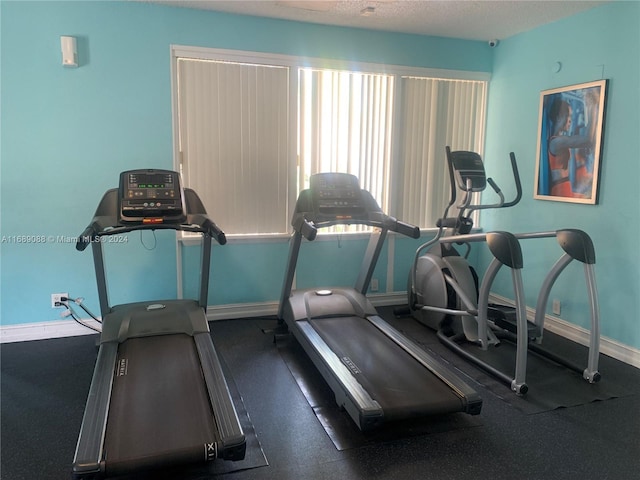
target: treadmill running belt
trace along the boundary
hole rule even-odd
[[[183,334],[131,338],[119,346],[105,441],[106,470],[108,474],[166,465],[205,461],[206,445],[216,443],[218,438],[211,407],[202,375],[197,351],[192,337]]]
[[[463,403],[459,396],[446,384],[396,344],[366,319],[358,317],[330,317],[310,320],[314,328],[333,351],[352,372],[359,382],[381,406],[386,420],[397,420],[419,416],[462,411]]]

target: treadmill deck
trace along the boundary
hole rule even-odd
[[[219,440],[209,399],[202,376],[199,358],[193,338],[185,334],[175,334],[128,339],[119,345],[105,440],[105,456],[111,473],[118,470],[127,471],[156,467],[165,463],[185,463],[207,461],[207,451],[207,445],[216,445]]]
[[[445,383],[383,333],[367,319],[355,316],[313,319],[309,322],[335,354],[373,399],[380,404],[386,421],[460,411],[464,409],[462,399]]]

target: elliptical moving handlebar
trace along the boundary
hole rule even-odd
[[[502,205],[503,208],[510,207],[516,205],[521,200],[522,196],[522,189],[521,182],[517,165],[515,154],[514,152],[510,152],[510,158],[514,180],[516,188],[516,194],[515,199]]]
[[[472,191],[481,191],[485,188],[473,188],[471,176],[480,176],[480,174],[468,169],[462,172],[457,171],[458,175],[465,180],[465,197],[462,203],[458,208],[460,209],[460,215],[464,215],[464,210],[472,211],[476,210],[500,208],[507,208],[516,205],[522,199],[522,188],[516,158],[514,152],[510,152],[510,159],[514,182],[516,189],[515,197],[511,201],[505,202],[502,191],[491,177],[487,177],[486,181],[499,196],[501,200],[496,203],[483,205],[479,204],[475,205],[471,204],[471,195]],[[451,179],[454,175],[453,172],[455,168],[454,163],[456,162],[455,157],[460,154],[472,154],[477,155],[474,152],[452,152],[447,149],[447,156]],[[452,200],[449,206],[453,204],[456,198],[454,184],[452,182]],[[481,164],[478,171],[484,177],[484,170]],[[481,161],[478,155],[478,161]]]

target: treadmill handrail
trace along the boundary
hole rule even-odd
[[[153,219],[148,223],[122,223],[119,214],[119,188],[113,188],[106,191],[101,200],[89,225],[77,239],[75,247],[79,251],[83,251],[92,244],[101,315],[105,316],[112,310],[109,304],[106,274],[101,237],[120,234],[140,230],[147,230],[166,229],[199,233],[203,234],[201,253],[199,304],[205,311],[207,304],[210,266],[211,246],[211,239],[215,239],[220,246],[226,244],[226,235],[208,216],[204,205],[195,191],[189,188],[184,188],[186,219],[183,223],[173,222],[164,222]]]
[[[115,235],[140,230],[147,230],[166,229],[206,234],[212,237],[221,245],[226,244],[226,237],[224,233],[208,216],[200,199],[192,189],[184,188],[187,208],[187,220],[183,223],[146,223],[134,224],[128,223],[124,224],[118,221],[117,211],[118,189],[114,188],[107,191],[104,195],[91,222],[77,239],[76,246],[77,251],[84,251],[92,242],[99,242],[101,236]]]
[[[318,221],[314,219],[313,212],[299,212],[294,219],[292,223],[295,230],[300,232],[309,240],[314,239],[307,232],[337,225],[362,225],[389,230],[415,239],[420,238],[420,227],[400,221],[395,218],[380,212],[368,212],[365,217],[354,217],[342,218],[338,216],[330,219],[321,219]]]
[[[212,221],[210,225],[205,227],[204,221],[202,226],[194,223],[175,225],[170,224],[138,225],[125,225],[110,227],[106,229],[98,230],[93,224],[85,229],[82,234],[77,237],[76,248],[79,251],[83,251],[93,242],[98,242],[100,237],[104,236],[121,234],[139,230],[155,230],[168,229],[172,230],[207,234],[213,238],[221,245],[226,244],[226,235]]]

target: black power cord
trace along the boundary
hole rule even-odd
[[[74,303],[79,306],[97,322],[100,324],[103,323],[96,316],[83,305],[83,301],[84,299],[80,297],[75,299],[68,297],[61,297],[60,301],[67,307],[67,311],[62,316],[71,316],[73,320],[79,324],[96,332],[101,333],[101,329],[92,326],[82,321],[73,308],[70,302]]]

